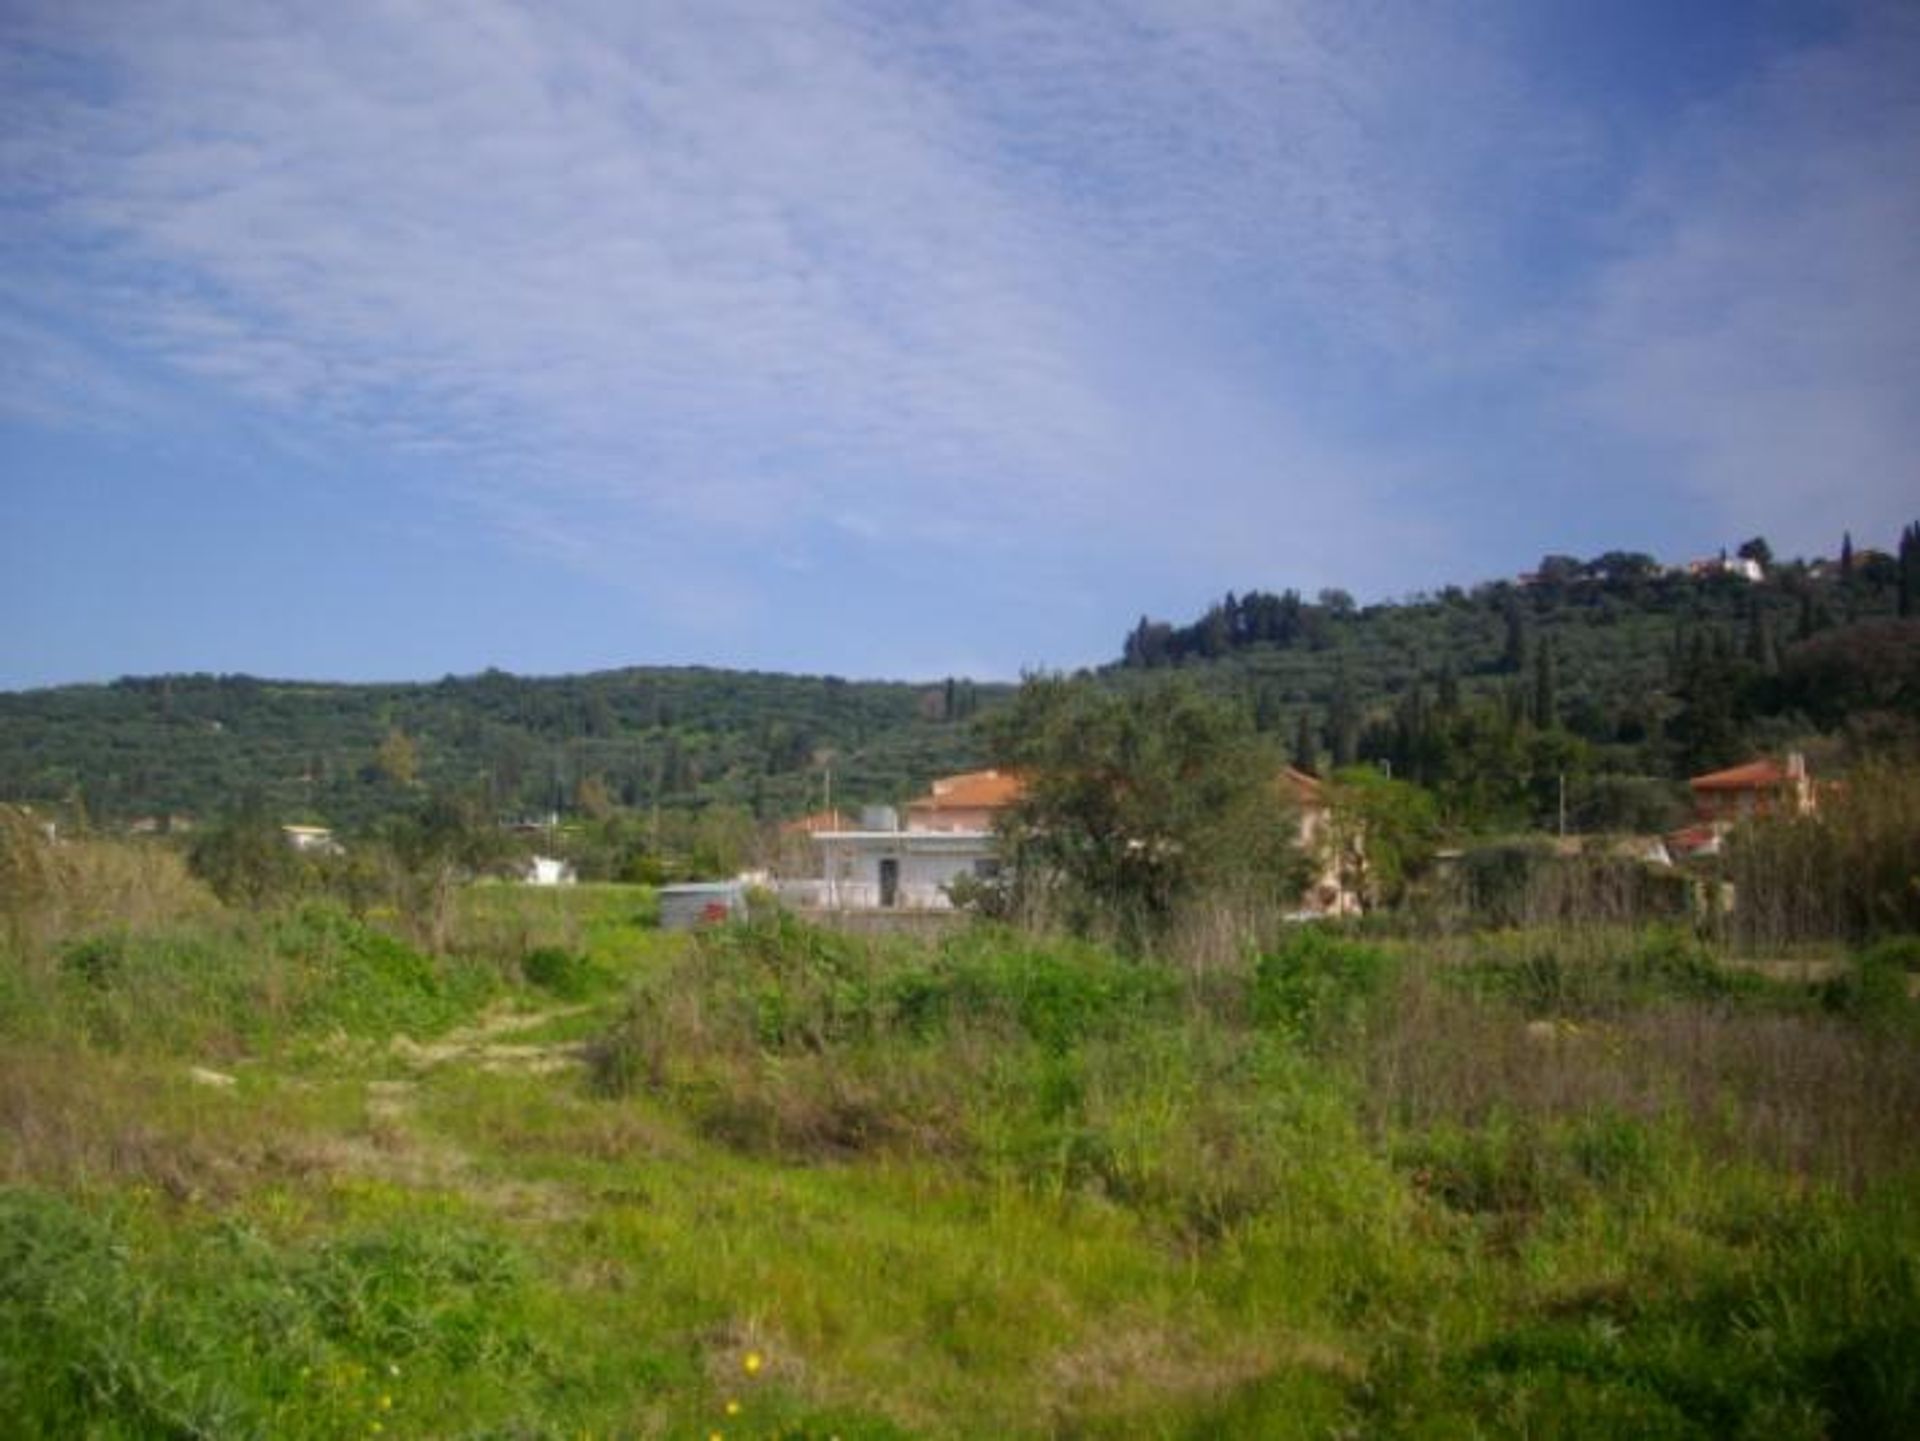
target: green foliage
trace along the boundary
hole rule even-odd
[[[514,1246],[458,1220],[428,1216],[357,1229],[310,1244],[278,1244],[243,1224],[157,1231],[140,1206],[97,1214],[31,1191],[0,1194],[0,1406],[17,1435],[243,1436],[250,1435],[345,1436],[386,1430],[445,1432],[486,1415],[522,1435],[581,1381],[574,1367],[544,1339],[530,1304],[526,1264]]]
[[[1892,1035],[1912,1035],[1920,1025],[1920,1007],[1909,993],[1909,971],[1920,958],[1920,944],[1910,937],[1881,943],[1856,954],[1846,971],[1823,987],[1823,1000],[1831,1008],[1870,1029]]]
[[[480,778],[489,814],[541,815],[613,808],[663,817],[717,805],[748,809],[759,819],[817,809],[826,766],[837,797],[888,802],[978,759],[968,719],[1006,694],[1005,687],[956,680],[949,705],[941,688],[698,669],[640,668],[561,678],[518,678],[498,671],[419,685],[339,685],[266,680],[244,676],[174,675],[0,695],[0,797],[63,801],[80,781],[89,804],[104,821],[179,815],[202,824],[230,809],[236,796],[256,792],[276,819],[323,818],[347,835],[417,807],[420,789],[465,789]]]
[[[314,873],[257,797],[215,825],[195,835],[188,853],[192,872],[230,905],[258,908],[290,900],[313,885]]]
[[[1263,953],[1256,962],[1252,993],[1252,1013],[1256,1021],[1310,1045],[1327,1045],[1351,1036],[1389,984],[1395,969],[1392,959],[1379,948],[1345,938],[1322,926],[1299,926],[1290,931],[1279,945]]]
[[[1088,680],[1030,678],[1011,705],[990,717],[989,742],[997,763],[1026,777],[1026,792],[1003,829],[1010,867],[1031,898],[1058,907],[1069,926],[1081,932],[1108,931],[1136,952],[1165,934],[1181,910],[1210,893],[1283,902],[1299,895],[1301,872],[1294,846],[1297,825],[1279,783],[1280,762],[1241,712],[1173,681],[1117,693]]]
[[[1370,767],[1356,767],[1336,772],[1325,794],[1331,810],[1337,859],[1350,885],[1372,906],[1396,904],[1429,866],[1441,836],[1441,822],[1433,797],[1416,784],[1391,778]]]
[[[272,954],[284,960],[299,979],[300,992],[290,1017],[296,1029],[309,1032],[343,1031],[353,1035],[409,1034],[421,1037],[444,1029],[473,1012],[500,988],[496,971],[464,960],[441,960],[418,952],[396,938],[326,905],[311,905],[273,926],[268,933]]]
[[[604,987],[610,979],[605,971],[586,956],[559,947],[545,946],[530,951],[521,962],[522,973],[528,984],[564,1000],[577,1001],[587,997]]]
[[[1570,933],[1524,932],[1505,938],[1489,938],[1477,944],[1475,959],[1460,971],[1460,980],[1481,994],[1506,998],[1530,1016],[1602,1016],[1666,1002],[1709,1002],[1767,993],[1765,981],[1722,965],[1702,941],[1677,926],[1655,925],[1636,931],[1574,938]]]
[[[1618,851],[1603,837],[1566,854],[1543,837],[1503,839],[1465,848],[1449,874],[1436,884],[1431,901],[1440,910],[1474,926],[1490,928],[1533,927],[1606,927],[1676,920],[1687,915],[1692,904],[1693,879],[1685,873],[1648,864],[1630,847]]]
[[[109,931],[70,940],[58,950],[50,967],[0,967],[0,1030],[46,1037],[77,1036],[116,1052],[183,1049],[217,1057],[259,1049],[293,1037],[321,1038],[334,1033],[382,1038],[399,1031],[421,1037],[444,1029],[472,1013],[500,989],[499,972],[470,960],[437,960],[325,903],[311,903],[273,917],[207,919],[190,928]]]
[[[1810,815],[1776,814],[1739,827],[1729,838],[1724,874],[1734,885],[1734,928],[1742,943],[1753,949],[1833,936],[1857,943],[1920,929],[1920,775],[1911,764],[1896,757],[1860,765],[1840,787],[1824,788],[1817,811]]]

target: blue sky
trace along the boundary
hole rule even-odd
[[[681,662],[914,679],[1104,661],[1140,612],[1185,619],[1226,589],[1342,586],[1371,599],[1528,569],[1542,553],[1638,548],[1679,559],[1762,533],[1788,555],[1892,538],[1920,509],[1920,16],[1915,4],[1166,0],[918,5],[780,1],[310,4],[0,0],[0,688],[185,669],[356,679]]]

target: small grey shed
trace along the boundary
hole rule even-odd
[[[737,881],[677,884],[662,887],[659,891],[661,928],[665,930],[689,930],[704,924],[713,924],[746,918],[747,910],[745,886]]]

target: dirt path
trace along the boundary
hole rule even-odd
[[[490,1073],[545,1075],[580,1065],[584,1048],[581,1042],[526,1043],[506,1039],[588,1010],[587,1006],[569,1006],[534,1012],[497,1012],[423,1044],[403,1035],[393,1038],[388,1051],[407,1066],[409,1076],[367,1081],[365,1092],[365,1130],[361,1133],[330,1136],[312,1146],[307,1160],[323,1168],[371,1177],[407,1187],[456,1191],[507,1214],[548,1218],[575,1213],[580,1203],[563,1188],[549,1183],[509,1181],[487,1176],[463,1146],[421,1124],[418,1096],[426,1074],[444,1067],[467,1067]]]
[[[450,1063],[468,1063],[483,1071],[541,1074],[564,1070],[581,1063],[585,1045],[579,1042],[517,1043],[502,1040],[590,1010],[585,1004],[533,1012],[498,1012],[484,1017],[471,1026],[453,1029],[432,1042],[420,1043],[407,1036],[395,1036],[388,1049],[418,1073]]]

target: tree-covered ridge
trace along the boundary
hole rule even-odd
[[[496,671],[420,684],[315,684],[240,676],[172,675],[0,695],[0,797],[81,802],[98,818],[216,814],[251,792],[276,810],[354,827],[407,806],[421,787],[479,793],[500,813],[727,804],[770,816],[795,813],[816,802],[830,768],[836,796],[853,801],[897,798],[937,773],[970,764],[977,754],[967,720],[1005,689],[956,680],[924,685],[690,668],[637,668],[578,676],[527,679]]]
[[[1838,560],[1775,562],[1764,540],[1748,541],[1734,558],[1670,570],[1643,553],[1613,552],[1588,560],[1550,555],[1528,576],[1362,608],[1340,591],[1229,594],[1186,626],[1143,618],[1124,639],[1119,677],[1179,667],[1244,700],[1260,729],[1274,735],[1304,768],[1371,761],[1438,791],[1452,820],[1470,825],[1555,823],[1570,783],[1575,826],[1648,828],[1676,818],[1677,780],[1770,746],[1843,730],[1868,739],[1911,736],[1920,712],[1920,526],[1908,526],[1894,556],[1843,545]]]
[[[1550,555],[1529,576],[1362,607],[1341,591],[1230,594],[1187,626],[1141,619],[1103,680],[1124,688],[1172,666],[1241,703],[1272,746],[1308,770],[1369,760],[1433,789],[1451,823],[1472,828],[1558,822],[1563,798],[1575,827],[1649,827],[1675,818],[1684,776],[1818,733],[1903,734],[1920,711],[1920,526],[1907,527],[1893,556],[1844,544],[1837,559],[1776,562],[1759,539],[1739,549],[1765,571],[1757,582],[1715,562],[1694,572],[1665,570],[1647,554],[1614,551],[1587,561]],[[324,684],[212,675],[162,676],[0,695],[0,800],[78,803],[99,819],[220,815],[248,796],[276,815],[357,828],[410,808],[427,791],[457,791],[501,816],[703,810],[718,806],[766,820],[819,808],[828,797],[843,805],[902,800],[936,775],[970,767],[984,758],[973,716],[1010,696],[1012,688],[957,679],[918,685],[693,668],[635,668],[578,676],[526,679],[497,671],[414,684]]]

